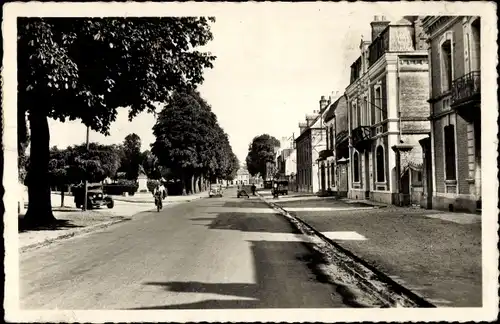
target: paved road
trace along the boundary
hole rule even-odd
[[[48,247],[25,253],[20,256],[20,266],[21,308],[26,309],[187,309],[234,308],[323,308],[346,307],[332,285],[320,283],[306,263],[310,252],[299,236],[294,235],[289,224],[255,197],[249,200],[226,197],[198,200],[193,202],[169,207],[158,213],[154,211],[144,213],[129,221],[92,234],[67,240]],[[235,191],[226,192],[228,196],[235,196]]]

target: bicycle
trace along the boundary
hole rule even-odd
[[[157,212],[159,212],[162,208],[162,201],[161,197],[156,195],[155,198],[155,204],[157,208]]]

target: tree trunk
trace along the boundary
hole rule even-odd
[[[194,194],[195,192],[195,175],[193,174],[191,175],[190,184],[190,194]]]
[[[182,196],[186,196],[187,195],[186,188],[186,178],[184,172],[185,171],[181,171],[182,173],[181,177],[182,189]]]
[[[35,112],[30,112],[29,120],[31,135],[30,160],[30,165],[28,173],[29,180],[28,183],[28,195],[29,199],[27,212],[24,218],[26,225],[36,226],[43,225],[48,225],[52,223],[56,220],[52,212],[51,199],[51,192],[49,182],[48,163],[49,165],[49,149],[50,137],[47,117],[43,114],[38,114]]]
[[[61,191],[61,202],[60,207],[64,207],[64,203],[65,191],[65,186],[66,185],[62,184],[60,189]]]

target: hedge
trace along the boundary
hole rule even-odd
[[[114,195],[122,195],[126,191],[129,195],[133,195],[137,192],[138,188],[138,184],[134,183],[135,184],[122,184],[118,183],[116,184],[107,184],[103,185],[103,190],[105,194]]]

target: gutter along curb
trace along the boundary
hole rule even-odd
[[[259,195],[260,199],[288,220],[293,226],[310,239],[315,251],[321,254],[328,263],[324,265],[319,265],[321,268],[322,275],[327,277],[329,282],[338,286],[337,291],[352,303],[356,304],[357,307],[380,307],[384,308],[393,307],[432,308],[436,307],[424,298],[398,283],[348,250],[344,248],[339,244],[328,238],[298,217],[294,214],[289,212],[274,202],[267,199]]]

